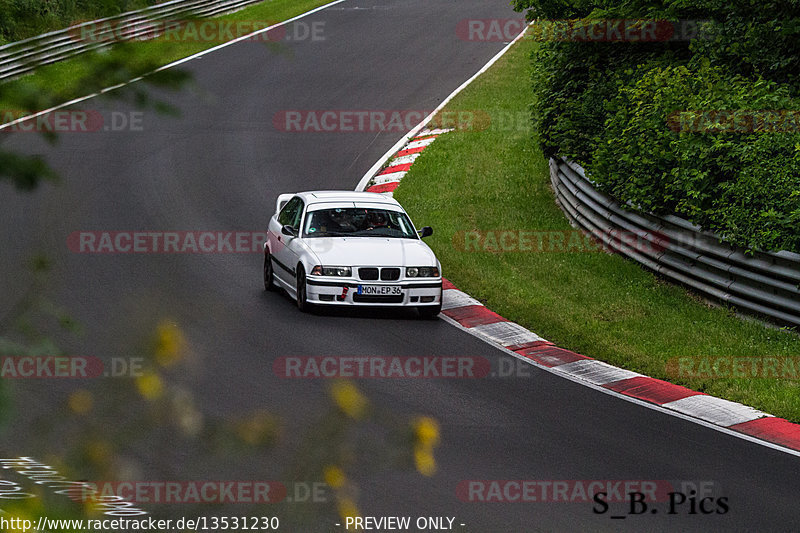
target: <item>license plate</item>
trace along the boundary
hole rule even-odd
[[[396,296],[402,295],[402,289],[398,286],[365,285],[359,285],[358,288],[357,293],[361,295],[378,295],[383,296],[387,295]]]

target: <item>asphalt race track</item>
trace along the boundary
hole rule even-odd
[[[182,65],[195,79],[180,93],[158,93],[182,111],[177,118],[145,111],[139,130],[63,134],[54,147],[29,132],[4,135],[4,145],[28,153],[42,153],[63,178],[59,185],[44,184],[34,193],[18,193],[7,183],[0,183],[3,222],[0,258],[0,318],[22,297],[32,278],[25,265],[35,255],[45,253],[55,265],[46,286],[48,298],[66,310],[83,328],[79,334],[58,333],[51,320],[41,322],[65,353],[105,358],[134,355],[162,317],[176,321],[184,332],[192,353],[185,369],[170,378],[195,396],[204,417],[230,420],[262,408],[283,418],[283,435],[277,448],[262,450],[217,448],[211,452],[166,423],[159,431],[130,435],[114,449],[135,480],[187,480],[280,479],[300,442],[328,409],[328,382],[323,379],[282,379],[273,373],[273,361],[284,356],[474,356],[489,359],[495,369],[516,365],[516,360],[441,320],[419,322],[413,312],[367,311],[302,315],[285,294],[263,292],[260,254],[80,254],[69,251],[67,236],[77,231],[264,231],[279,193],[315,189],[352,189],[365,172],[402,136],[402,132],[284,132],[274,127],[273,117],[285,110],[431,110],[506,45],[502,42],[471,42],[457,38],[456,26],[461,19],[520,18],[504,0],[347,0],[302,20],[322,24],[324,40],[307,39],[270,46],[252,42],[237,43]],[[475,379],[365,379],[357,382],[376,410],[403,419],[417,415],[433,416],[441,425],[441,444],[435,452],[439,473],[429,478],[356,450],[352,471],[363,516],[455,516],[455,531],[789,531],[800,522],[797,489],[800,462],[796,457],[607,395],[530,366],[518,376]],[[608,513],[594,515],[592,502],[473,502],[460,500],[455,489],[465,480],[677,480],[713,483],[715,494],[727,497],[729,512],[667,515],[663,501],[657,512],[613,520],[610,515],[624,515],[628,505],[614,505]],[[105,429],[138,419],[140,405],[95,398],[98,419],[61,416],[69,392],[86,385],[79,380],[8,380],[2,384],[13,402],[0,436],[2,457],[32,456],[42,460],[67,455],[87,433],[102,441]],[[125,114],[135,110],[118,102],[91,98],[77,107]],[[303,531],[342,531],[330,510],[321,512]],[[210,515],[242,515],[240,508],[233,504],[205,509]]]

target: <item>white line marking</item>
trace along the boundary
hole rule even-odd
[[[246,40],[255,35],[267,32],[273,29],[290,23],[347,0],[336,0],[334,1],[282,22],[276,24],[236,38],[221,44],[186,57],[155,69],[141,76],[136,77],[126,82],[105,88],[95,93],[85,96],[77,98],[42,111],[37,112],[22,118],[0,125],[0,131],[6,128],[46,114],[84,101],[142,80],[147,76],[179,65],[239,42]]]
[[[516,42],[522,38],[529,27],[526,27],[514,40],[506,46],[492,58],[477,72],[454,91],[444,100],[440,104],[431,114],[395,143],[367,172],[359,182],[355,190],[358,191],[363,191],[369,181],[398,150],[410,139],[418,135],[439,111],[445,107],[452,99],[488,69],[504,55]],[[426,134],[430,134],[443,133],[452,130],[425,130]]]

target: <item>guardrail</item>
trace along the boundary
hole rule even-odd
[[[687,285],[712,300],[732,305],[747,312],[763,316],[783,325],[800,326],[800,254],[788,252],[744,254],[744,250],[726,243],[717,235],[707,232],[685,220],[674,216],[659,217],[623,208],[618,202],[596,190],[580,166],[562,159],[551,158],[550,163],[551,182],[561,208],[572,222],[604,243],[611,249],[672,280]],[[636,242],[648,244],[639,247]]]
[[[154,36],[158,29],[154,22],[184,17],[208,17],[230,12],[263,0],[174,0],[139,10],[124,13],[117,16],[85,22],[70,27],[0,46],[0,80],[9,79],[30,72],[40,65],[50,64],[79,54],[109,46],[115,42],[137,39],[145,40]],[[87,40],[79,38],[91,29],[92,38]]]

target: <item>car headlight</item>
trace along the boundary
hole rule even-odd
[[[326,267],[318,265],[311,270],[311,275],[320,276],[346,277],[350,277],[352,272],[350,267],[338,266]]]
[[[406,277],[412,278],[417,277],[439,277],[439,271],[438,267],[406,267]]]

